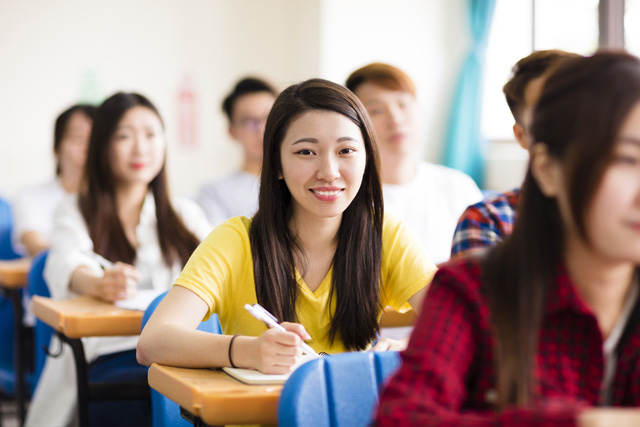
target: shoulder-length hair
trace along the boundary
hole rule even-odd
[[[136,257],[136,251],[127,238],[117,212],[115,196],[115,180],[112,172],[110,150],[116,128],[124,114],[133,107],[140,106],[147,108],[154,112],[162,122],[161,116],[155,106],[144,96],[134,93],[120,93],[115,94],[106,100],[98,108],[92,129],[85,170],[85,184],[79,195],[79,206],[88,227],[95,251],[111,260],[132,264]],[[173,208],[170,200],[164,163],[161,170],[148,186],[155,197],[158,237],[164,261],[168,266],[179,260],[184,265],[199,242],[195,235],[188,230]]]
[[[295,321],[298,291],[294,263],[294,251],[303,251],[288,224],[292,214],[292,197],[284,181],[279,178],[282,169],[280,147],[291,123],[305,113],[313,111],[330,111],[343,115],[356,124],[362,133],[367,158],[362,184],[354,199],[344,212],[338,234],[337,248],[333,260],[333,273],[328,311],[335,291],[336,307],[331,319],[328,335],[331,342],[339,337],[347,349],[363,349],[373,340],[378,328],[383,209],[382,191],[380,182],[378,153],[370,122],[361,103],[353,93],[340,85],[321,79],[312,79],[289,87],[278,96],[267,120],[264,138],[264,150],[258,211],[253,219],[250,235],[258,302],[282,320]]]
[[[61,113],[56,119],[54,129],[54,142],[53,149],[56,156],[56,175],[59,176],[62,172],[60,162],[57,156],[59,153],[70,120],[75,113],[79,113],[84,114],[92,123],[96,112],[96,107],[88,104],[76,104]]]
[[[534,144],[545,144],[551,156],[563,165],[563,178],[569,198],[571,217],[582,239],[589,244],[589,237],[585,225],[585,218],[595,194],[612,159],[614,146],[625,119],[640,100],[640,60],[625,53],[602,52],[591,57],[572,59],[560,65],[547,80],[535,109],[531,131]],[[534,399],[535,381],[533,374],[540,326],[545,308],[547,290],[554,283],[558,268],[564,261],[565,246],[564,229],[557,201],[544,195],[533,177],[530,166],[523,185],[513,233],[506,241],[490,253],[484,264],[484,280],[486,284],[492,324],[496,338],[495,352],[499,405],[503,407],[509,404],[524,405]]]

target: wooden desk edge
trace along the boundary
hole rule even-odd
[[[390,307],[385,307],[380,320],[380,327],[382,328],[405,327],[414,325],[417,318],[417,314],[414,310],[410,310],[404,313],[400,313]]]
[[[31,259],[27,258],[21,258],[23,259],[11,260],[6,261],[4,260],[0,260],[0,285],[5,288],[10,289],[18,289],[26,287],[28,274],[31,264]]]
[[[60,316],[56,313],[52,311],[47,307],[46,302],[50,298],[34,295],[31,302],[32,306],[32,310],[35,317],[42,321],[51,327],[55,330],[61,332],[63,331],[63,326]]]
[[[64,333],[68,338],[76,338],[106,336],[134,336],[140,334],[143,311],[121,309],[120,316],[92,316],[84,318],[72,319],[68,319],[55,308],[56,300],[50,298],[38,296],[32,297],[32,309],[35,316],[58,332]],[[112,330],[105,330],[104,321],[109,320],[109,327]]]
[[[202,419],[208,425],[243,424],[277,424],[277,407],[282,385],[266,386],[258,386],[244,385],[238,381],[238,385],[248,389],[255,388],[255,393],[239,393],[235,391],[221,391],[213,396],[204,394],[196,387],[192,387],[176,378],[170,371],[175,367],[160,365],[153,363],[150,368],[148,374],[148,380],[150,387],[162,394],[196,416]],[[248,399],[252,403],[249,408],[246,403]],[[224,376],[223,371],[214,371]]]

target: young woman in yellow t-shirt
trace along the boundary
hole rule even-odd
[[[436,268],[420,244],[398,220],[384,216],[377,149],[370,122],[360,101],[347,89],[329,81],[314,79],[289,87],[277,98],[267,120],[258,212],[252,220],[238,216],[217,227],[195,251],[173,288],[158,307],[141,335],[138,346],[138,361],[144,364],[157,363],[191,367],[214,367],[233,366],[256,369],[266,373],[283,373],[289,371],[301,355],[301,341],[307,341],[315,350],[329,353],[368,349],[376,336],[382,308],[389,305],[399,310],[418,309]],[[252,317],[242,306],[259,303],[281,320],[287,332],[270,329]],[[213,313],[218,314],[224,335],[207,334],[196,330],[198,324]],[[385,338],[374,345],[373,350],[401,349],[403,344]]]

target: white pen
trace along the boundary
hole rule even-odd
[[[263,322],[270,328],[274,328],[284,332],[288,332],[283,326],[279,324],[276,318],[259,304],[256,303],[252,305],[248,304],[244,305],[245,309],[254,317],[259,320]],[[303,341],[301,345],[304,352],[309,355],[318,356],[318,353]]]
[[[99,264],[102,269],[112,268],[114,267],[114,263],[110,261],[98,254],[92,251],[81,249],[82,253],[89,256],[95,260]]]

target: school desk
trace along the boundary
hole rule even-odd
[[[53,328],[61,340],[70,345],[73,353],[76,367],[78,400],[78,415],[80,425],[88,425],[88,405],[90,401],[100,401],[113,400],[115,396],[119,399],[141,399],[149,396],[149,390],[146,384],[132,383],[88,383],[88,366],[81,338],[90,337],[139,335],[143,311],[122,309],[110,303],[104,302],[89,296],[80,296],[64,300],[57,300],[50,298],[34,296],[32,300],[32,307],[35,316]]]
[[[416,312],[412,309],[402,314],[390,307],[385,307],[382,316],[380,320],[380,328],[390,328],[401,327],[414,326],[417,316]]]
[[[23,317],[22,295],[21,290],[25,288],[27,283],[27,276],[31,263],[31,259],[25,258],[21,259],[6,261],[0,261],[0,291],[11,303],[13,307],[14,323],[14,368],[16,375],[16,399],[18,407],[18,415],[21,426],[23,424],[25,415],[25,398],[26,394],[25,375],[26,368],[24,364],[27,349],[25,349],[27,329],[22,323]]]
[[[203,423],[209,425],[254,424],[277,424],[277,405],[283,385],[246,385],[229,376],[219,369],[205,369],[183,368],[152,364],[149,370],[148,376],[149,386],[178,404],[184,417],[196,425]]]

